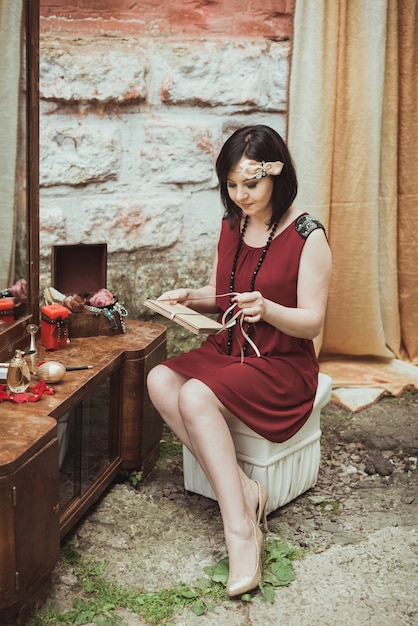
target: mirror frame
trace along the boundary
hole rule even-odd
[[[29,345],[30,338],[26,331],[26,326],[30,323],[39,324],[39,0],[24,0],[23,5],[25,17],[26,43],[25,55],[26,69],[26,183],[27,187],[26,200],[26,263],[28,298],[27,302],[28,314],[20,319],[0,333],[0,361],[9,360],[14,354],[15,349]]]

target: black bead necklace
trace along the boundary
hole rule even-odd
[[[230,293],[234,293],[235,289],[235,275],[239,256],[242,246],[243,240],[249,221],[249,216],[247,215],[245,219],[241,230],[237,247],[233,261],[230,279]],[[249,291],[253,292],[256,278],[264,260],[278,226],[278,223],[274,223],[270,230],[269,235],[251,278]],[[227,346],[229,356],[232,352],[232,336],[233,330],[232,327],[228,329],[228,337]],[[248,341],[246,340],[243,346],[243,353],[245,354],[248,343]],[[246,332],[249,335],[252,324],[248,324]],[[232,304],[232,295],[231,297],[231,306]],[[234,314],[231,312],[230,317]]]

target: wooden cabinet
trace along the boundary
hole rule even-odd
[[[58,444],[55,420],[49,417],[39,418],[16,415],[12,424],[5,423],[10,417],[0,413],[1,447],[0,496],[0,623],[14,616],[17,610],[24,609],[29,597],[32,603],[42,599],[48,589],[51,572],[59,556],[59,483],[57,467],[58,455]],[[5,430],[9,435],[4,436]]]
[[[100,382],[59,419],[57,425],[57,432],[60,445],[59,464],[59,479],[60,525],[61,537],[66,534],[88,509],[91,504],[119,471],[123,464],[119,435],[123,418],[121,410],[121,397],[126,392],[120,387],[122,365]],[[139,409],[136,416],[139,423],[141,413]]]
[[[0,624],[16,615],[24,622],[24,614],[35,603],[43,600],[49,590],[51,572],[58,558],[60,540],[83,516],[122,469],[141,469],[147,475],[158,458],[163,422],[151,404],[146,389],[146,375],[152,367],[166,358],[166,341],[165,326],[128,320],[125,334],[112,337],[96,337],[72,339],[69,347],[56,352],[46,352],[39,346],[38,360],[60,360],[67,366],[92,365],[92,369],[67,372],[63,381],[52,386],[56,393],[44,396],[39,401],[20,404],[4,401],[0,406]]]

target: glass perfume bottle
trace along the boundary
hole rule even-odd
[[[30,383],[30,377],[31,377],[28,365],[24,358],[24,352],[20,350],[16,350],[15,355],[11,360],[8,368],[7,377],[7,386],[12,393],[21,393],[27,390]]]

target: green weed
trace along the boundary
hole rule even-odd
[[[170,461],[179,460],[182,458],[182,442],[169,432],[165,431],[163,435],[167,435],[160,441],[160,451],[159,458],[156,465],[157,468],[162,469],[166,468]]]
[[[97,565],[84,561],[81,555],[68,543],[62,551],[61,565],[71,567],[78,581],[72,592],[77,595],[71,610],[61,613],[51,601],[45,607],[38,609],[28,623],[28,626],[79,626],[92,623],[98,626],[115,626],[122,623],[122,619],[116,610],[123,609],[139,615],[150,625],[165,625],[175,613],[179,614],[186,609],[190,609],[198,616],[214,611],[217,605],[227,600],[225,589],[228,573],[228,558],[223,558],[216,565],[203,568],[208,577],[200,579],[192,586],[182,583],[173,588],[154,592],[141,592],[140,590],[120,587],[105,576],[106,564]],[[266,543],[263,559],[263,577],[259,587],[264,598],[269,602],[274,602],[275,589],[291,583],[295,578],[291,560],[299,557],[301,553],[276,540],[271,540]],[[251,601],[254,593],[242,595],[241,601]]]
[[[142,480],[143,476],[143,472],[140,470],[122,470],[120,474],[120,477],[123,481],[128,483],[134,487],[137,487]]]

